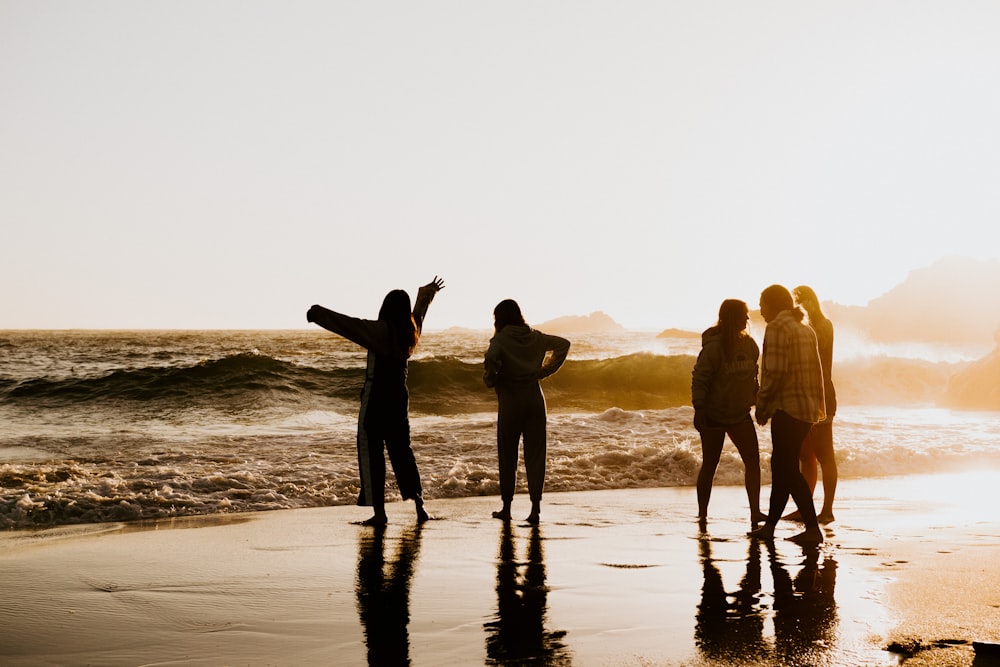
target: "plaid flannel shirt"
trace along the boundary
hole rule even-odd
[[[757,412],[770,418],[776,411],[782,410],[797,420],[813,423],[821,421],[825,418],[824,378],[815,334],[811,328],[795,318],[791,309],[779,313],[767,326],[765,330],[761,362],[761,385],[757,400]]]

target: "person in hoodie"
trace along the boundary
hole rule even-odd
[[[499,303],[494,310],[495,331],[485,355],[484,383],[495,390],[498,398],[497,434],[500,488],[503,505],[501,510],[493,513],[493,517],[506,521],[511,520],[511,506],[515,491],[519,443],[523,435],[525,464],[531,507],[527,522],[534,525],[539,523],[546,462],[547,427],[546,404],[539,382],[557,371],[566,359],[570,346],[569,340],[531,329],[525,322],[518,304],[513,300],[507,299]]]
[[[760,471],[758,438],[750,411],[755,402],[758,389],[758,345],[748,333],[749,312],[746,302],[728,298],[720,306],[717,324],[702,333],[702,347],[692,373],[692,404],[694,408],[694,425],[700,435],[703,459],[697,480],[698,519],[707,520],[709,502],[714,478],[727,434],[735,446],[744,464],[745,486],[749,503],[751,522],[754,526],[766,518],[760,509]]]
[[[402,499],[414,499],[418,523],[430,518],[424,507],[420,476],[411,446],[408,416],[407,363],[418,342],[426,312],[436,293],[445,285],[436,275],[431,282],[419,288],[415,305],[412,309],[409,295],[403,290],[392,290],[385,296],[377,320],[358,319],[314,304],[307,312],[307,320],[344,337],[368,350],[365,380],[362,391],[358,425],[357,446],[361,483],[357,505],[374,507],[374,515],[362,524],[383,527],[387,522],[384,499],[386,469],[383,448],[388,454]]]

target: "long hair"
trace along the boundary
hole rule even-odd
[[[794,300],[804,309],[808,316],[810,322],[819,322],[828,319],[823,312],[817,296],[811,287],[804,285],[800,285],[793,289]]]
[[[775,284],[766,288],[762,293],[760,299],[762,303],[766,301],[773,307],[776,312],[780,312],[786,310],[791,310],[795,318],[801,322],[804,317],[804,312],[799,308],[795,306],[793,298],[790,292],[782,285]]]
[[[389,331],[390,343],[392,350],[404,358],[408,358],[413,352],[419,340],[419,333],[412,316],[411,302],[408,294],[403,290],[397,289],[391,291],[385,296],[378,315],[378,320],[387,323]]]
[[[495,323],[495,333],[499,333],[506,325],[512,325],[527,326],[519,306],[516,301],[509,299],[505,299],[498,304],[493,311]]]
[[[724,355],[727,360],[731,359],[737,342],[747,329],[749,309],[745,302],[735,299],[726,299],[720,306],[717,327],[721,339]]]

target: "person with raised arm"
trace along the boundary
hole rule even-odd
[[[358,506],[373,506],[374,514],[363,525],[386,525],[384,490],[386,472],[385,455],[387,451],[402,499],[414,499],[418,523],[430,518],[424,507],[420,475],[411,446],[408,413],[407,364],[418,342],[427,310],[437,292],[444,288],[444,282],[436,276],[431,282],[419,288],[412,310],[409,295],[402,289],[391,290],[385,297],[376,320],[361,319],[339,313],[315,304],[307,311],[307,320],[368,349],[367,363],[358,421],[357,448],[361,482]]]

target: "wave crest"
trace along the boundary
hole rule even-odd
[[[364,380],[364,370],[356,368],[323,369],[301,365],[255,353],[241,353],[186,366],[121,369],[96,377],[34,378],[20,382],[0,381],[0,401],[54,405],[120,402],[152,403],[162,408],[174,405],[178,408],[226,403],[231,408],[242,403],[255,408],[299,402],[313,405],[330,398],[357,400]],[[674,407],[689,401],[692,356],[663,357],[644,353],[603,360],[571,360],[543,384],[551,408],[601,410],[613,407],[629,410]],[[412,408],[418,412],[443,415],[495,410],[495,394],[482,383],[482,365],[452,357],[444,357],[410,361],[409,382]]]

